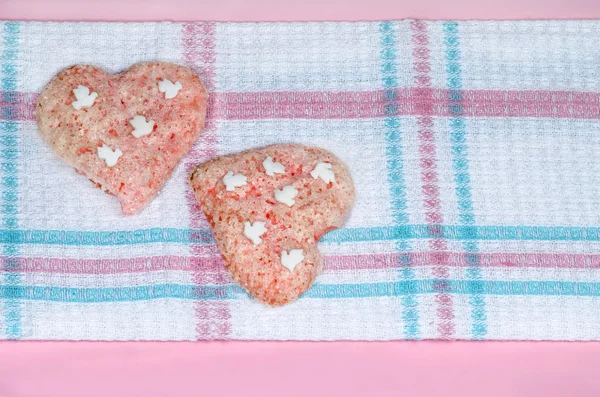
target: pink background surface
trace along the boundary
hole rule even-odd
[[[0,397],[120,397],[163,397],[197,395],[253,395],[287,397],[312,395],[347,396],[455,396],[467,397],[522,396],[534,397],[573,396],[600,396],[600,343],[449,342],[327,343],[251,342],[145,343],[0,342]],[[600,1],[596,0],[301,0],[196,0],[190,5],[183,5],[190,0],[0,0],[0,19],[45,20],[204,20],[237,21],[294,20],[366,20],[411,18],[434,19],[537,19],[600,18]]]

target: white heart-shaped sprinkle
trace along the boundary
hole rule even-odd
[[[301,249],[292,249],[288,252],[284,250],[281,253],[281,264],[292,272],[293,272],[296,266],[301,263],[304,259],[303,250]]]
[[[253,242],[254,245],[259,245],[262,241],[261,237],[267,230],[265,226],[266,222],[256,221],[252,224],[248,221],[244,221],[244,235]]]

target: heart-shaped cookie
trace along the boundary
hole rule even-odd
[[[253,296],[260,301],[273,306],[283,305],[296,299],[309,288],[323,265],[316,243],[323,234],[342,225],[355,200],[355,192],[348,168],[336,157],[326,150],[300,145],[282,144],[213,159],[196,167],[191,174],[191,182],[196,197],[213,229],[213,233],[229,271],[234,279]]]
[[[87,65],[74,66],[60,72],[45,88],[39,98],[36,110],[37,121],[42,137],[64,161],[86,176],[100,188],[118,198],[124,214],[135,214],[154,198],[170,175],[173,169],[189,150],[204,127],[208,94],[198,76],[189,68],[170,63],[154,62],[135,65],[121,74],[111,75],[96,67]]]

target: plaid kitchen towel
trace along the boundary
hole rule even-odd
[[[316,340],[471,339],[482,340],[600,340],[600,45],[600,21],[456,22],[399,21],[359,23],[69,23],[5,22],[0,24],[0,339],[73,340],[187,340],[210,339]],[[357,203],[345,228],[327,234],[319,245],[326,265],[314,286],[296,303],[273,309],[254,302],[227,274],[207,224],[186,182],[190,167],[213,156],[280,142],[299,142],[329,149],[349,165],[357,188]],[[134,63],[151,60],[170,61],[191,66],[204,80],[211,92],[207,128],[154,202],[139,215],[123,217],[116,199],[101,192],[59,159],[39,137],[35,120],[36,96],[58,71],[73,64],[90,63],[118,73]]]

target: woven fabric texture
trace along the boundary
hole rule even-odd
[[[600,37],[600,21],[457,22],[398,21],[358,23],[78,23],[0,22],[0,339],[47,340],[390,340],[401,339],[600,340]],[[190,167],[214,156],[281,142],[297,142],[327,148],[349,165],[357,188],[357,203],[345,228],[328,233],[319,244],[326,265],[313,287],[297,302],[274,310],[257,303],[232,281],[225,269],[207,223],[186,182]],[[116,74],[138,61],[171,61],[194,68],[211,92],[206,129],[152,204],[139,215],[123,217],[116,199],[101,192],[54,155],[38,134],[35,119],[36,96],[58,71],[73,64],[94,64]]]

